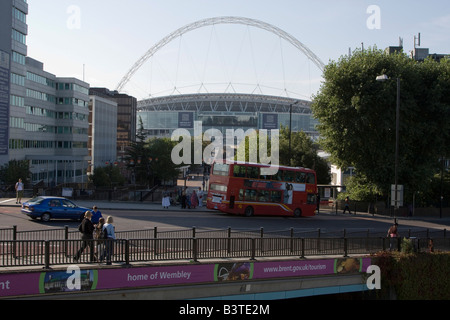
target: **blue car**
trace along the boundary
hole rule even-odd
[[[92,211],[87,208],[78,206],[74,203],[66,198],[58,197],[38,196],[22,204],[21,212],[24,213],[33,219],[38,219],[39,217],[42,221],[47,222],[53,219],[68,219],[81,221],[84,217],[85,211]]]

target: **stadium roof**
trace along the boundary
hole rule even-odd
[[[248,94],[224,93],[212,94],[204,93],[198,94],[176,95],[146,99],[138,102],[138,111],[149,111],[153,112],[164,111],[171,111],[175,112],[180,111],[205,112],[234,112],[255,113],[259,112],[268,113],[285,113],[290,112],[290,107],[292,104],[292,112],[295,113],[311,114],[311,102],[309,101],[275,96]]]

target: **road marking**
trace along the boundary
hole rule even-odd
[[[0,201],[0,203],[4,203],[16,200],[14,199],[10,199],[6,200]]]

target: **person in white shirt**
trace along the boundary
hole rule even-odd
[[[19,179],[15,186],[16,194],[16,204],[21,204],[21,202],[23,195],[24,185],[21,178],[19,178]]]
[[[106,222],[103,226],[103,230],[107,230],[107,238],[105,242],[105,246],[106,262],[109,265],[111,265],[111,260],[114,249],[114,240],[116,239],[115,232],[115,228],[112,224],[114,219],[110,216],[108,216],[106,220]]]
[[[197,193],[198,201],[199,205],[198,203],[198,207],[202,207],[203,203],[203,192],[200,186],[199,189]]]

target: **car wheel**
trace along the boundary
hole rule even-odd
[[[51,219],[51,215],[48,213],[44,213],[43,215],[42,213],[41,220],[44,222],[49,222]]]
[[[253,207],[249,206],[247,208],[246,206],[245,212],[246,213],[244,213],[246,217],[252,217],[254,215],[254,211]]]

